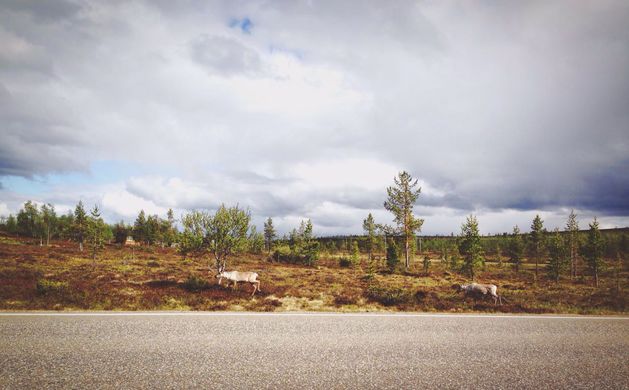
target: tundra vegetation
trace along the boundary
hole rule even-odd
[[[391,211],[395,226],[379,223],[369,214],[363,221],[364,235],[327,237],[315,237],[313,222],[305,219],[287,235],[278,236],[271,217],[267,219],[262,234],[251,223],[250,211],[237,206],[221,206],[214,211],[200,210],[184,213],[177,221],[172,210],[164,217],[140,211],[132,226],[121,222],[109,226],[103,219],[97,206],[87,213],[82,202],[65,215],[57,215],[54,206],[27,201],[17,215],[0,219],[0,310],[50,309],[59,310],[245,310],[268,311],[302,310],[359,311],[486,311],[544,313],[627,313],[628,281],[629,228],[600,230],[597,220],[589,224],[589,230],[579,232],[577,216],[574,211],[568,216],[565,229],[547,232],[540,217],[534,219],[530,233],[522,233],[517,226],[509,233],[482,237],[477,218],[471,214],[463,221],[459,235],[417,237],[421,221],[411,213],[418,196],[417,181],[404,171],[394,179],[395,185],[387,190],[386,208]],[[252,297],[250,288],[231,289],[217,283],[219,272],[228,273],[234,271],[255,273],[265,286]],[[453,290],[452,285],[469,285],[473,283],[498,286],[499,295],[507,299],[503,305],[494,305],[491,299],[476,299]]]

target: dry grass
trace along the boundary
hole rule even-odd
[[[252,286],[242,284],[235,289],[217,285],[215,277],[208,270],[208,259],[183,258],[171,249],[109,246],[94,263],[86,252],[80,253],[74,243],[56,242],[48,248],[25,240],[0,235],[0,310],[239,310],[262,311],[411,311],[565,313],[608,314],[627,313],[628,282],[626,269],[621,276],[621,292],[617,294],[611,273],[603,275],[601,287],[594,288],[589,279],[574,283],[564,279],[557,284],[542,277],[536,285],[529,269],[517,274],[506,265],[502,267],[492,264],[479,273],[478,281],[496,284],[508,303],[495,307],[492,302],[466,299],[452,288],[452,284],[468,282],[467,278],[455,273],[447,272],[438,260],[434,259],[429,274],[423,274],[419,257],[408,272],[389,274],[381,263],[372,277],[366,276],[364,264],[351,268],[340,267],[338,257],[323,257],[317,267],[273,263],[264,255],[242,255],[229,260],[229,268],[259,272],[262,291],[251,298]]]

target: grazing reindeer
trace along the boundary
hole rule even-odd
[[[464,292],[466,296],[471,296],[476,297],[480,296],[484,297],[488,295],[494,299],[494,306],[499,302],[501,306],[503,298],[497,294],[497,286],[492,284],[484,284],[472,283],[465,285],[454,285],[458,290]]]
[[[223,278],[227,279],[228,283],[232,281],[234,290],[237,286],[238,282],[247,282],[251,284],[254,288],[252,296],[257,292],[255,291],[260,291],[260,281],[256,279],[258,278],[258,274],[254,272],[243,272],[235,271],[225,272],[224,268],[220,268],[216,278],[218,278],[218,284],[220,285]]]

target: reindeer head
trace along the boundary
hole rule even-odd
[[[224,277],[224,270],[226,269],[222,265],[218,267],[216,276],[214,277],[219,278]]]

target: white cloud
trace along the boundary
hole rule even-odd
[[[144,210],[147,214],[151,215],[155,214],[163,216],[166,214],[167,210],[166,208],[158,206],[152,201],[136,196],[124,190],[114,190],[103,195],[102,202],[102,206],[107,210],[115,213],[126,218],[132,218],[136,216],[140,210]]]
[[[0,202],[0,216],[8,217],[8,216],[10,213],[8,205],[6,203],[2,202],[1,204]]]

